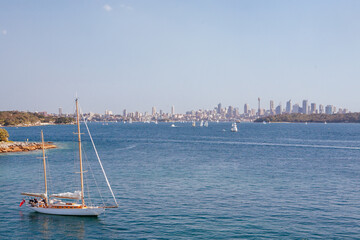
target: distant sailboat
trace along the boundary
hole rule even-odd
[[[201,120],[200,125],[200,127],[203,127],[204,123],[203,120]]]
[[[196,122],[194,120],[192,123],[192,127],[195,127],[196,126]]]
[[[232,123],[231,131],[233,132],[237,132],[238,130],[237,125],[234,121],[234,123]]]
[[[114,206],[90,206],[85,203],[84,188],[84,184],[83,173],[84,175],[82,160],[82,154],[81,135],[80,128],[78,104],[78,100],[76,98],[76,110],[77,130],[79,151],[80,169],[81,191],[53,194],[48,194],[47,178],[46,171],[46,159],[44,147],[44,141],[43,132],[41,131],[42,142],[43,162],[44,173],[45,189],[44,193],[30,193],[24,192],[20,195],[34,197],[28,201],[29,207],[37,212],[47,214],[60,215],[83,216],[97,216],[105,211],[105,208],[117,208],[118,206],[114,195],[99,158],[94,144],[88,128],[85,121],[86,127],[89,133],[90,138],[92,143],[100,165],[107,183],[116,205]],[[74,202],[64,202],[58,199],[65,199],[80,200],[82,203]],[[20,205],[20,206],[26,202],[23,200]]]
[[[208,127],[208,122],[207,120],[204,124],[205,127]]]
[[[170,127],[176,127],[174,123],[170,125],[172,126]]]

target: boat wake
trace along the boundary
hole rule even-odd
[[[238,141],[240,142],[230,141],[214,141],[208,140],[210,141],[200,140],[180,140],[162,139],[164,140],[158,139],[160,140],[152,140],[153,143],[167,143],[171,142],[176,143],[188,143],[195,144],[193,143],[210,144],[214,144],[235,145],[244,145],[259,146],[280,147],[285,147],[306,148],[314,148],[333,149],[337,149],[356,150],[360,150],[360,147],[346,146],[327,145],[297,144],[279,143],[257,142],[244,142]],[[147,141],[149,140],[147,139],[142,139]]]
[[[134,148],[137,147],[137,144],[132,144],[132,145],[121,148],[118,148],[114,151],[120,151],[129,150]]]

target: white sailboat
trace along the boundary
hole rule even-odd
[[[196,122],[194,120],[192,123],[192,127],[195,127],[196,126]]]
[[[208,127],[208,122],[207,120],[204,124],[205,127]]]
[[[81,138],[80,125],[78,103],[78,99],[76,99],[76,111],[77,129],[78,141],[79,153],[80,169],[81,191],[76,191],[73,193],[65,193],[53,194],[49,195],[48,192],[46,172],[46,160],[44,146],[44,141],[43,132],[41,131],[42,142],[43,162],[44,171],[45,193],[30,193],[24,192],[20,195],[34,197],[28,201],[29,207],[37,212],[48,214],[60,215],[83,216],[97,216],[105,211],[105,208],[117,208],[118,206],[115,196],[112,190],[101,162],[85,120],[84,122],[89,134],[90,139],[92,143],[97,157],[110,191],[113,197],[115,204],[114,206],[90,206],[85,203],[84,194],[84,182],[83,173],[84,175],[82,160],[82,151]],[[64,202],[58,199],[63,199],[78,200],[75,202]],[[26,201],[24,199],[20,206]],[[81,199],[81,203],[77,202]]]
[[[233,132],[237,132],[238,131],[237,126],[238,125],[234,122],[235,123],[232,123],[231,131]]]
[[[201,120],[200,125],[200,127],[203,127],[204,123],[203,120]]]

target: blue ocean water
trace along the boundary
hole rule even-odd
[[[231,123],[210,123],[208,128],[191,127],[191,123],[177,123],[175,129],[168,123],[151,124],[139,123],[128,124],[114,123],[105,126],[99,123],[90,123],[89,126],[110,182],[119,203],[119,208],[108,210],[97,218],[89,217],[75,217],[47,215],[33,212],[25,206],[19,207],[22,197],[19,193],[43,191],[43,181],[41,151],[0,155],[0,239],[7,239],[212,239],[329,239],[360,239],[360,124],[268,124],[240,123],[238,133],[230,132]],[[76,146],[75,126],[70,125],[21,128],[7,128],[13,141],[40,141],[40,130],[44,129],[45,141],[54,141],[60,148],[47,151],[50,191],[59,192],[79,190],[79,180]],[[91,196],[87,203],[111,203],[112,199],[90,146],[89,138],[84,135],[85,160],[87,173],[87,191]]]

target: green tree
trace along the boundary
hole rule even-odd
[[[7,131],[8,130],[2,129],[0,129],[0,143],[2,141],[6,141],[4,142],[8,141],[9,135]]]

